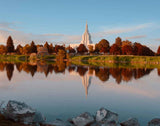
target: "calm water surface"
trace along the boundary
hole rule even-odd
[[[83,112],[87,111],[93,114],[101,107],[104,107],[110,110],[119,114],[120,121],[126,120],[130,117],[136,117],[142,125],[146,125],[149,120],[156,117],[160,117],[160,70],[156,69],[139,69],[123,68],[91,67],[87,67],[69,65],[65,63],[61,63],[57,65],[53,64],[48,65],[44,63],[28,64],[30,63],[20,63],[16,64],[10,63],[0,63],[0,101],[5,101],[12,100],[23,101],[34,108],[38,110],[46,116],[48,121],[54,120],[55,118],[67,119],[77,115]]]

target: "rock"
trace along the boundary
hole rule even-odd
[[[21,102],[15,101],[10,100],[7,105],[4,109],[3,111],[3,115],[7,118],[15,121],[20,122],[27,124],[37,123],[41,123],[45,121],[44,118],[45,117],[42,117],[41,113],[37,112],[37,111],[26,104]]]
[[[118,123],[118,114],[112,112],[104,108],[101,108],[97,111],[96,116],[96,121],[104,125],[105,126],[116,126]]]
[[[149,123],[148,121],[148,126],[160,126],[160,118],[156,118],[154,119],[152,119]]]
[[[140,125],[137,119],[135,118],[132,118],[128,119],[128,120],[121,123],[120,122],[121,126],[140,126]]]
[[[55,126],[74,126],[72,124],[66,121],[63,121],[59,119],[56,119],[56,120],[48,124]]]
[[[72,119],[73,123],[77,126],[85,126],[89,124],[90,124],[95,121],[94,118],[90,113],[86,112]]]

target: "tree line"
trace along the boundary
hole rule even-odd
[[[53,46],[53,44],[48,44],[48,42],[47,42],[43,45],[36,45],[33,40],[30,44],[26,44],[25,46],[20,45],[20,44],[15,48],[13,40],[11,36],[9,36],[7,40],[6,45],[0,45],[0,54],[10,54],[14,53],[20,55],[27,55],[33,53],[37,53],[37,48],[39,47],[43,47],[47,48],[49,54],[58,53],[60,49],[61,51],[69,53],[86,54],[90,53],[91,54],[101,54],[120,55],[132,55],[147,56],[151,56],[160,55],[160,46],[158,47],[157,52],[152,51],[150,48],[137,42],[134,42],[134,43],[128,40],[122,41],[123,40],[119,37],[116,38],[114,43],[110,46],[109,40],[103,39],[96,44],[95,47],[95,48],[91,45],[90,44],[87,48],[84,44],[81,44],[75,49],[70,46],[65,47],[65,45],[57,45]]]

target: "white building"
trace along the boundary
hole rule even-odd
[[[88,29],[88,25],[86,21],[86,26],[84,34],[82,35],[82,39],[80,44],[70,44],[70,45],[72,48],[76,48],[81,44],[83,44],[88,48],[89,45],[93,46],[93,48],[95,48],[95,44],[92,43],[91,36]]]

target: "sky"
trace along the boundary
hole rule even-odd
[[[124,40],[128,39],[133,42],[140,42],[140,43],[148,46],[155,51],[156,51],[160,43],[160,15],[159,17],[160,7],[159,9],[160,1],[158,0],[135,0],[133,1],[125,0],[65,0],[0,0],[0,44],[6,44],[6,41],[9,35],[11,35],[14,41],[15,45],[22,44],[22,45],[29,44],[33,40],[37,44],[43,44],[47,41],[54,44],[66,44],[80,43],[82,34],[84,33],[86,21],[88,22],[89,32],[90,32],[93,43],[97,43],[102,39],[107,39],[111,45],[115,42],[115,38],[119,36]]]

